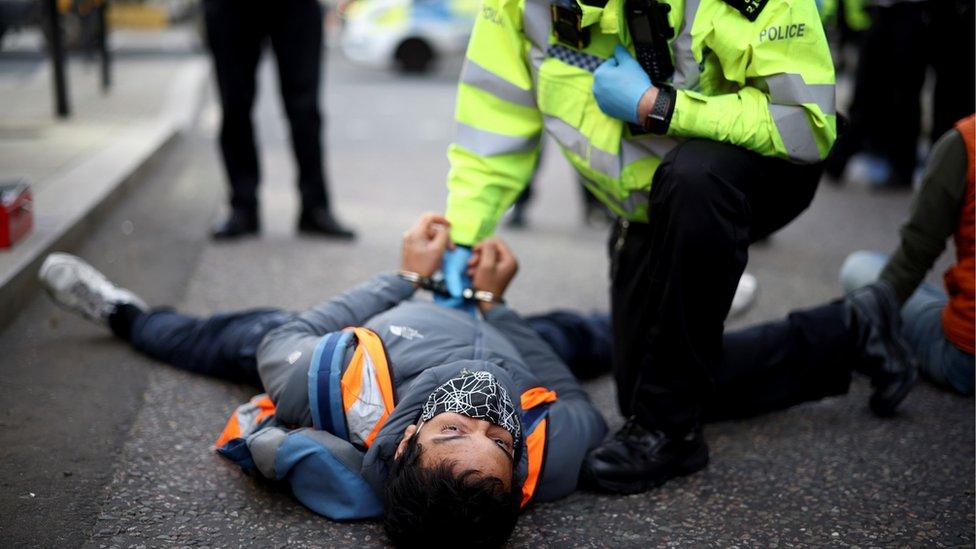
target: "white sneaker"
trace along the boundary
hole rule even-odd
[[[755,276],[745,271],[741,277],[736,289],[734,295],[728,318],[734,318],[743,314],[754,305],[758,292],[758,282]]]
[[[66,309],[100,324],[107,325],[108,318],[118,304],[131,304],[145,311],[148,307],[145,302],[131,291],[118,287],[111,282],[99,271],[79,257],[65,253],[51,253],[43,262],[38,275],[42,285],[54,302]]]

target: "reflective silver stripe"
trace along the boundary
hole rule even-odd
[[[524,33],[541,52],[545,52],[548,46],[548,42],[551,29],[551,20],[549,2],[542,0],[525,0],[525,5],[523,11],[523,25]]]
[[[540,135],[526,136],[509,136],[475,128],[459,122],[456,131],[455,143],[482,156],[488,156],[533,151],[539,144]]]
[[[462,82],[487,92],[503,100],[528,107],[535,108],[536,104],[533,90],[525,90],[501,78],[470,59],[466,59],[460,78]]]
[[[801,74],[780,73],[765,78],[772,103],[783,105],[797,105],[813,103],[818,105],[822,112],[828,115],[836,114],[835,103],[835,86],[830,84],[806,84]]]
[[[691,49],[692,41],[691,31],[699,5],[700,0],[686,0],[681,29],[678,35],[672,44],[674,59],[675,72],[672,81],[674,87],[680,89],[693,89],[698,85],[700,74],[699,64],[695,59]]]
[[[675,147],[678,145],[679,141],[673,138],[660,136],[649,136],[633,140],[621,139],[621,150],[622,164],[626,166],[650,156],[662,158]]]
[[[565,148],[573,152],[582,158],[587,158],[586,151],[589,145],[587,139],[575,128],[556,117],[544,115],[544,124],[550,135],[554,138]]]
[[[551,136],[565,148],[588,162],[590,168],[613,178],[620,177],[620,156],[606,152],[591,145],[586,137],[579,131],[557,117],[544,116],[545,126]]]
[[[801,162],[812,163],[820,161],[820,155],[804,108],[796,106],[785,106],[772,104],[769,108],[781,138],[791,158]]]
[[[606,152],[601,149],[589,145],[589,157],[588,161],[591,168],[599,172],[617,179],[620,175],[621,166],[620,165],[620,156]]]

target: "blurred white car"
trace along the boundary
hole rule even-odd
[[[343,23],[341,48],[346,57],[356,63],[379,68],[394,68],[407,72],[423,72],[429,69],[437,58],[464,53],[480,3],[479,0],[355,0],[343,9]]]

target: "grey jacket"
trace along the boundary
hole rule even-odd
[[[316,350],[324,335],[351,326],[364,326],[379,335],[387,353],[395,394],[395,409],[366,452],[323,430],[314,432],[347,467],[358,471],[379,498],[383,489],[389,465],[406,426],[416,422],[424,402],[437,386],[458,374],[461,369],[490,371],[505,386],[518,407],[518,395],[539,385],[557,393],[557,400],[549,405],[545,457],[533,500],[547,501],[563,497],[575,489],[580,466],[587,451],[601,441],[607,430],[603,419],[567,367],[517,313],[503,305],[496,305],[481,319],[427,302],[410,301],[414,287],[394,274],[383,274],[302,314],[266,335],[258,351],[258,368],[264,387],[276,406],[276,423],[308,431],[312,425],[309,397],[309,372]],[[348,365],[353,349],[352,344],[345,350],[343,364]],[[526,472],[525,451],[518,470],[523,479]],[[253,455],[259,445],[250,448]]]

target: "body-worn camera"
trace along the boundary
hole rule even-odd
[[[577,49],[585,49],[589,44],[590,39],[589,28],[582,28],[582,9],[576,0],[554,0],[550,5],[551,18],[554,32],[561,43]]]

